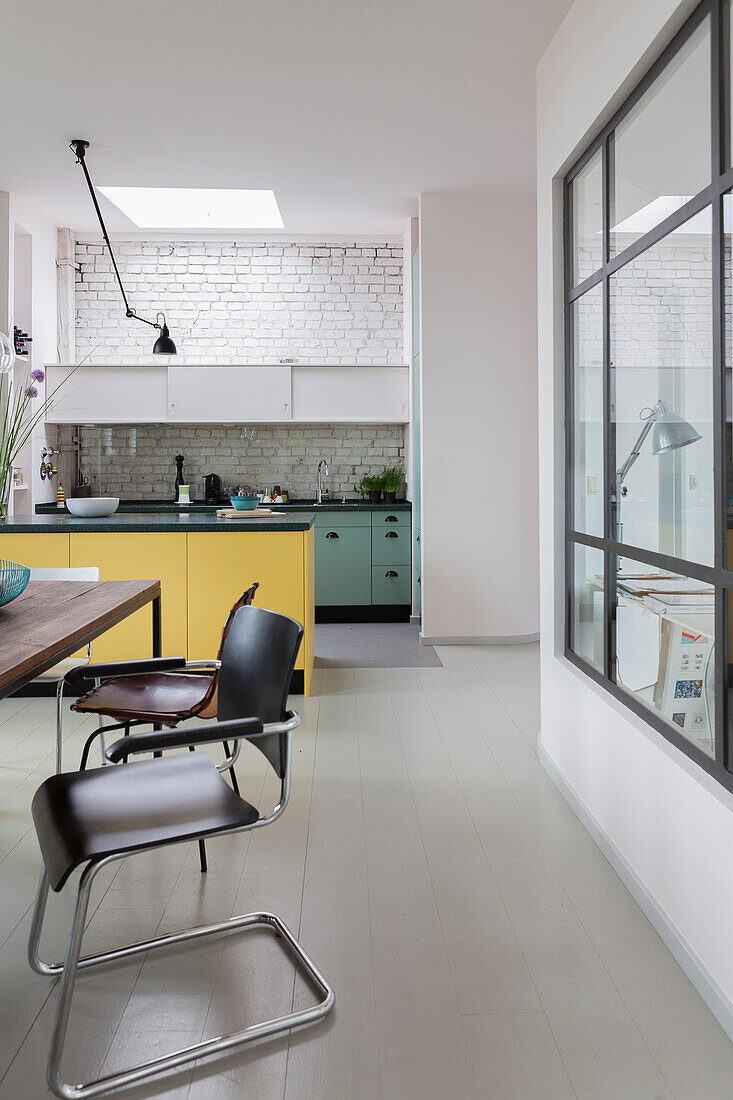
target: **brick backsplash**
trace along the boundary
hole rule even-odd
[[[100,494],[140,500],[172,496],[175,477],[175,454],[185,455],[184,475],[192,487],[192,497],[201,499],[205,474],[212,472],[219,474],[225,487],[247,484],[263,490],[277,483],[295,497],[314,497],[317,465],[321,457],[328,459],[330,474],[325,483],[331,493],[353,495],[353,485],[366,473],[377,473],[384,465],[405,464],[405,430],[403,425],[261,425],[246,429],[240,425],[159,425],[84,427],[79,429],[81,469]],[[62,448],[71,448],[73,429],[67,426],[59,430]]]
[[[365,246],[351,242],[312,244],[279,242],[262,245],[221,242],[120,242],[113,245],[130,302],[140,315],[149,318],[164,310],[181,359],[192,363],[265,363],[287,358],[303,363],[344,364],[399,364],[404,362],[403,329],[403,249],[390,244]],[[77,359],[93,351],[89,362],[105,363],[152,362],[153,331],[145,325],[125,317],[108,250],[100,243],[80,240],[76,245],[76,339]]]

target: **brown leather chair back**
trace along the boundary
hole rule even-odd
[[[236,613],[241,607],[253,604],[256,591],[259,586],[259,582],[254,582],[243,593],[231,608],[223,628],[219,649],[217,655],[217,661],[221,661],[226,641]],[[197,716],[203,718],[217,718],[217,702],[219,670],[217,669],[211,679],[209,687],[204,697],[193,713]]]

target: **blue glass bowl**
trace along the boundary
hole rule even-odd
[[[0,607],[9,603],[20,595],[28,585],[30,578],[30,568],[25,565],[10,561],[0,559]]]
[[[254,495],[247,495],[239,496],[235,495],[230,498],[233,506],[237,510],[252,510],[256,509],[259,503],[258,497]]]

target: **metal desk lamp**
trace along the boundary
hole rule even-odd
[[[107,246],[126,310],[126,317],[136,319],[157,329],[160,334],[156,340],[153,349],[153,354],[177,354],[176,346],[170,336],[164,313],[157,313],[155,323],[140,316],[129,304],[99,205],[89,173],[86,165],[85,154],[90,142],[82,139],[76,139],[71,142],[70,147],[82,169],[89,189],[96,214],[100,225],[104,240]]]
[[[688,421],[673,412],[669,403],[659,399],[652,409],[642,409],[640,415],[647,412],[642,429],[628,457],[616,473],[616,486],[614,516],[617,541],[621,541],[621,524],[618,519],[618,510],[625,480],[630,470],[638,458],[646,437],[652,432],[652,454],[657,455],[665,454],[700,440],[702,436]]]

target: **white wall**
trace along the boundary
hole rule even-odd
[[[30,235],[32,252],[31,269],[31,289],[30,332],[33,338],[32,351],[32,366],[39,367],[57,361],[57,285],[56,262],[57,246],[56,227],[36,212],[31,201],[24,195],[12,194],[11,199],[11,223],[18,229]],[[23,457],[24,477],[29,480],[30,490],[13,493],[14,512],[32,512],[36,503],[54,500],[56,496],[56,482],[41,482],[39,474],[41,448],[47,441],[55,445],[56,430],[41,423],[35,430],[27,452]]]
[[[563,560],[562,454],[561,176],[586,140],[609,115],[695,5],[666,0],[577,0],[541,62],[538,72],[539,403],[542,410],[556,411],[540,420],[540,485],[542,679],[542,726],[540,747],[549,768],[592,825],[618,867],[729,1033],[733,1027],[733,878],[726,872],[733,846],[733,798],[656,733],[588,681],[562,658]]]
[[[538,592],[536,347],[535,208],[528,200],[501,195],[472,196],[437,192],[420,195],[421,290],[423,635],[425,639],[519,639],[538,631]]]

